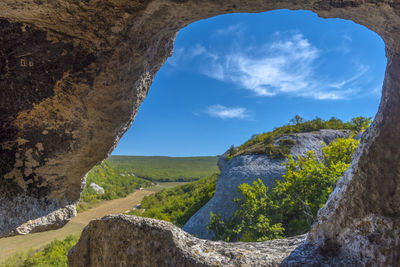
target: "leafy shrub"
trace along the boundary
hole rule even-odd
[[[68,262],[67,255],[69,250],[76,244],[80,237],[76,235],[68,235],[63,241],[57,240],[54,241],[50,244],[44,247],[42,250],[35,252],[31,250],[25,253],[17,253],[11,256],[2,263],[1,262],[0,267],[51,267],[55,266],[59,267],[68,266]]]
[[[145,211],[135,210],[128,213],[128,214],[159,219],[171,222],[179,227],[181,227],[203,206],[209,201],[215,192],[216,183],[218,175],[217,173],[209,177],[205,178],[198,181],[189,183],[172,188],[162,190],[154,195],[147,196],[142,200],[140,208]]]
[[[142,187],[146,187],[151,185],[151,182],[135,176],[124,173],[111,165],[106,160],[103,163],[94,167],[88,174],[85,187],[81,195],[80,202],[77,208],[79,212],[87,209],[94,205],[101,200],[110,200],[123,197]],[[93,182],[104,188],[104,194],[97,193],[90,185]]]
[[[339,138],[329,145],[323,148],[324,158],[321,162],[318,161],[313,151],[309,151],[306,156],[295,159],[290,156],[288,161],[284,163],[286,167],[286,173],[281,180],[277,180],[271,191],[259,179],[251,185],[243,184],[238,187],[243,197],[233,200],[239,205],[239,209],[234,213],[232,217],[225,221],[217,214],[212,214],[208,229],[214,232],[215,239],[229,241],[260,241],[277,238],[284,236],[291,236],[301,234],[308,231],[317,214],[318,210],[324,206],[330,194],[334,189],[338,180],[349,167],[354,152],[360,142],[351,138],[345,139]]]
[[[279,238],[283,237],[284,228],[282,227],[282,223],[273,223],[267,215],[270,214],[274,214],[276,209],[278,208],[273,201],[267,194],[268,189],[259,178],[253,185],[243,184],[238,187],[239,191],[242,193],[242,197],[234,200],[240,207],[229,220],[226,221],[222,220],[219,214],[210,213],[210,222],[207,227],[208,230],[212,230],[216,238],[214,239],[234,242],[239,241],[249,242],[254,241],[262,241]]]

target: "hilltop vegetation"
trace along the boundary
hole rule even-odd
[[[133,210],[127,214],[159,219],[171,222],[181,228],[189,219],[192,216],[204,205],[209,201],[215,192],[216,182],[219,174],[214,174],[209,177],[193,182],[172,188],[162,190],[154,195],[146,196],[141,203],[140,210]]]
[[[281,180],[277,180],[274,186],[270,191],[259,179],[251,185],[247,184],[240,185],[238,189],[241,193],[242,197],[234,200],[240,207],[229,220],[223,220],[219,214],[211,214],[210,222],[207,228],[213,232],[217,240],[232,241],[261,241],[301,234],[307,232],[316,217],[318,210],[323,207],[339,179],[348,168],[354,152],[360,142],[352,138],[345,139],[339,138],[323,149],[324,157],[323,161],[318,161],[313,151],[309,151],[306,156],[296,159],[290,156],[288,161],[284,164],[286,168],[286,173]]]
[[[101,200],[110,200],[118,198],[125,197],[137,189],[149,186],[152,184],[150,181],[127,174],[109,164],[108,161],[103,161],[102,164],[95,166],[88,174],[85,187],[81,195],[80,202],[78,206],[78,211],[85,210],[90,206]],[[104,188],[104,194],[101,194],[95,191],[90,185],[93,182]]]
[[[290,122],[289,124],[276,128],[272,131],[254,135],[248,140],[237,148],[233,146],[230,148],[227,158],[229,159],[242,154],[266,154],[270,156],[270,158],[283,158],[290,153],[290,149],[295,143],[289,139],[281,140],[277,145],[273,142],[282,135],[317,131],[323,129],[350,130],[355,133],[360,132],[367,128],[372,121],[371,117],[367,118],[363,117],[357,117],[348,122],[344,122],[341,120],[334,117],[328,120],[324,120],[320,118],[308,121],[304,121],[304,119],[297,114]]]
[[[219,171],[217,167],[217,163],[218,157],[214,156],[206,157],[173,157],[151,156],[112,156],[107,159],[111,166],[127,173],[135,174],[136,176],[151,180],[151,181],[166,182],[179,182],[192,181],[207,177]]]

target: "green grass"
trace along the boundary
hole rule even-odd
[[[86,210],[95,206],[102,200],[110,200],[125,197],[137,189],[144,187],[148,187],[152,185],[150,181],[131,175],[114,167],[105,160],[103,163],[94,167],[88,174],[85,187],[81,195],[80,202],[77,208],[78,212]],[[104,194],[97,193],[90,185],[93,182],[104,188]]]
[[[0,263],[0,267],[51,267],[55,266],[60,267],[68,267],[68,262],[67,255],[69,250],[76,244],[79,239],[79,235],[69,235],[63,241],[56,240],[46,246],[42,249],[37,251],[31,250],[27,252],[16,253],[9,257],[4,262]]]
[[[188,183],[190,182],[158,182],[153,185],[153,186],[146,188],[147,191],[152,191],[156,192],[160,191],[164,189],[171,188],[183,185]]]
[[[171,222],[179,227],[181,227],[204,205],[208,202],[215,192],[216,182],[219,174],[215,174],[206,178],[179,186],[172,188],[162,190],[154,195],[147,196],[142,200],[140,210],[134,210],[128,213],[128,214],[159,219]]]
[[[218,157],[214,156],[204,157],[175,157],[153,156],[112,156],[107,159],[110,165],[120,170],[152,181],[169,182],[177,182],[192,181],[207,177],[219,171],[217,165]]]

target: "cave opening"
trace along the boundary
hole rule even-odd
[[[1,236],[45,230],[63,226],[74,214],[74,204],[78,198],[83,176],[93,165],[106,157],[129,126],[146,95],[153,78],[171,51],[175,33],[192,22],[222,14],[238,12],[257,12],[286,8],[311,10],[323,17],[350,19],[371,29],[382,37],[386,46],[387,65],[379,109],[374,121],[364,134],[350,167],[325,205],[320,211],[303,247],[295,250],[291,254],[298,262],[315,263],[319,255],[333,257],[336,263],[347,263],[350,258],[362,264],[395,265],[399,260],[398,185],[398,160],[400,156],[397,146],[399,118],[398,72],[399,68],[398,6],[392,3],[349,1],[253,1],[230,1],[199,3],[195,1],[146,1],[127,3],[113,2],[112,8],[99,1],[95,7],[91,1],[64,5],[50,5],[33,2],[30,9],[6,0],[1,10],[2,42],[2,80],[5,84],[2,94],[2,133],[1,138],[2,170],[1,207],[3,223],[0,230]],[[90,247],[89,242],[97,242],[93,231],[93,236],[82,239],[70,256],[71,264],[79,266],[78,252],[86,255],[80,259],[95,259],[89,254],[110,249],[105,247],[95,251],[89,249],[102,247],[101,241]],[[174,262],[205,263],[189,251],[180,249],[182,257],[162,259]],[[110,217],[92,224],[117,225],[119,218]],[[135,256],[118,253],[110,253],[107,262]],[[261,259],[262,255],[255,253],[237,260],[243,263],[254,257]],[[14,57],[29,54],[29,65]],[[79,14],[81,19],[78,25],[74,16],[60,16],[60,14]],[[9,95],[17,99],[11,108],[6,100]],[[275,251],[277,258],[272,260],[275,264],[284,257]],[[101,19],[96,23],[93,14],[99,7],[103,11],[94,13]],[[209,111],[227,111],[220,105]],[[283,239],[281,244],[289,244],[291,239]],[[43,75],[29,75],[34,70]],[[25,44],[34,43],[34,50]],[[271,93],[260,87],[260,92]],[[233,259],[223,259],[225,264]],[[270,242],[271,246],[280,242]],[[87,229],[86,236],[91,234]]]
[[[263,133],[288,124],[294,115],[300,114],[307,120],[318,118],[328,121],[335,117],[347,122],[357,116],[374,117],[378,107],[386,60],[383,41],[379,36],[364,27],[349,21],[338,19],[323,19],[308,11],[280,10],[257,14],[239,14],[223,15],[191,24],[179,32],[174,44],[174,52],[156,75],[146,99],[142,105],[133,125],[122,138],[112,156],[129,154],[153,156],[158,155],[176,157],[222,155],[232,144],[236,147],[257,138]],[[210,219],[210,212],[220,213],[226,221],[236,208],[233,199],[242,196],[236,191],[239,185],[245,183],[251,184],[259,178],[272,190],[275,181],[283,175],[285,167],[272,165],[268,160],[256,157],[254,161],[263,159],[265,165],[279,170],[270,175],[264,167],[251,172],[244,161],[240,165],[246,177],[235,177],[235,182],[227,187],[228,175],[223,176],[226,191],[215,197],[202,212],[193,217],[183,229],[196,236],[204,238],[212,237],[206,229]],[[294,156],[305,156],[305,146],[299,140],[295,150],[302,152]],[[318,145],[311,148],[317,149],[319,161],[323,152]],[[318,143],[329,137],[324,136],[308,142]],[[181,227],[185,224],[179,219],[171,219]],[[290,232],[289,236],[305,232]],[[164,216],[152,214],[158,219]],[[266,152],[254,151],[255,155]],[[164,214],[166,219],[171,214]],[[252,167],[259,168],[256,163]]]

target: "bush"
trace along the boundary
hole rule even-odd
[[[79,211],[83,211],[88,209],[93,206],[101,200],[110,200],[118,198],[125,197],[137,189],[144,187],[150,186],[151,182],[141,178],[124,173],[110,165],[106,160],[103,163],[94,167],[89,173],[86,180],[86,185],[81,195],[80,202],[76,209]],[[90,185],[93,182],[104,188],[104,194],[97,193]]]
[[[265,154],[274,159],[284,159],[290,152],[290,150],[293,145],[288,143],[284,144],[280,143],[278,146],[274,145],[275,140],[276,140],[283,135],[293,134],[297,133],[318,131],[322,129],[351,130],[355,134],[364,131],[369,126],[372,121],[371,117],[367,118],[363,117],[358,117],[354,118],[349,122],[344,122],[334,117],[326,121],[319,118],[313,119],[315,120],[306,121],[297,114],[290,122],[292,123],[274,129],[273,131],[254,135],[247,141],[243,144],[236,148],[232,146],[227,157],[228,160],[236,156],[243,154]],[[291,139],[284,139],[287,140]],[[291,141],[284,141],[287,142]]]
[[[69,250],[76,244],[79,239],[79,235],[68,235],[63,241],[57,240],[53,241],[52,243],[44,247],[42,250],[35,252],[31,250],[25,253],[17,253],[11,256],[2,263],[1,262],[0,267],[51,267],[55,266],[60,267],[64,266],[67,267],[68,263],[67,255]]]
[[[216,183],[218,174],[215,174],[211,176],[194,182],[168,189],[164,189],[154,195],[147,196],[141,201],[140,209],[145,211],[133,210],[127,214],[159,219],[171,222],[179,227],[181,227],[203,206],[209,201],[215,192]]]
[[[339,138],[329,145],[323,148],[324,158],[322,162],[318,161],[313,151],[309,151],[306,156],[295,159],[290,156],[288,161],[284,163],[286,167],[286,173],[281,179],[276,181],[271,191],[259,179],[251,185],[243,184],[238,187],[243,197],[233,200],[239,204],[239,208],[229,220],[224,220],[217,214],[212,214],[208,227],[214,234],[216,239],[227,241],[260,241],[277,238],[284,236],[292,236],[307,232],[316,217],[318,210],[324,206],[330,194],[334,189],[338,180],[349,167],[354,152],[360,142],[351,138],[345,139]]]

